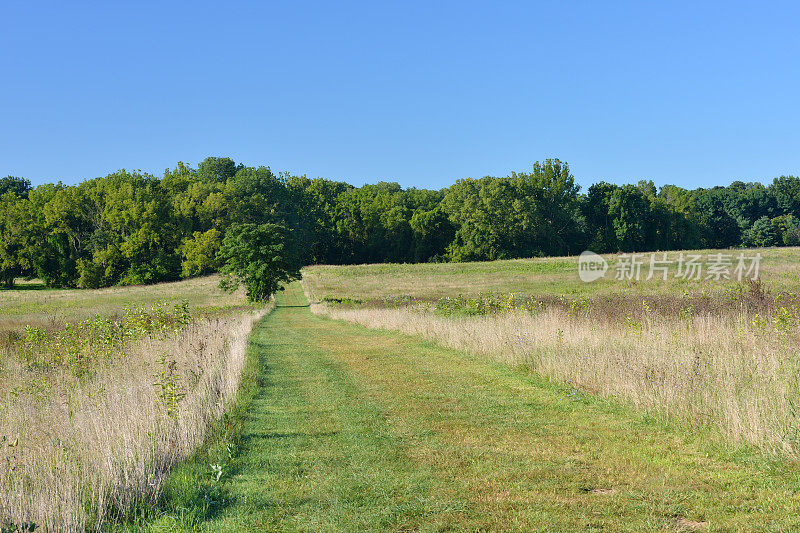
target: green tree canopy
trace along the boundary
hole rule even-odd
[[[259,224],[242,224],[229,228],[222,242],[218,257],[222,265],[220,271],[223,276],[219,286],[226,290],[235,290],[240,284],[244,285],[249,301],[266,301],[285,284],[300,278],[300,269],[301,265],[297,251],[294,247],[290,232],[286,227],[271,223]]]
[[[447,190],[442,202],[443,208],[456,228],[455,237],[448,248],[449,257],[455,261],[486,260],[519,257],[562,254],[577,251],[584,242],[579,227],[578,188],[566,164],[556,159],[534,164],[531,173],[514,173],[510,176],[460,180]]]
[[[209,273],[219,268],[217,253],[228,232],[240,225],[279,225],[292,235],[292,248],[302,264],[335,264],[387,262],[464,261],[578,253],[587,247],[598,252],[665,250],[759,245],[800,245],[800,178],[782,175],[767,187],[757,182],[734,181],[729,186],[690,190],[668,184],[659,189],[649,179],[626,185],[597,182],[582,195],[567,164],[555,158],[536,163],[527,171],[506,176],[463,179],[443,191],[407,188],[390,181],[354,187],[344,182],[274,173],[266,166],[245,166],[225,157],[209,157],[194,167],[180,162],[160,177],[123,170],[71,186],[60,183],[32,186],[26,179],[9,176],[0,180],[0,282],[10,285],[16,277],[38,277],[51,287],[99,287],[119,284],[150,283]]]
[[[26,179],[12,176],[7,176],[0,179],[0,196],[8,192],[13,192],[19,197],[23,198],[27,197],[28,193],[32,188],[30,181]]]
[[[192,237],[185,240],[181,246],[181,252],[183,257],[182,266],[182,277],[190,277],[213,272],[218,268],[219,263],[217,256],[221,246],[221,234],[217,229],[213,228],[205,232],[194,232]]]

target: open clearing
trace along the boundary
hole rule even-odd
[[[248,410],[241,450],[225,483],[228,503],[216,511],[204,528],[210,531],[274,530],[490,530],[505,529],[549,531],[590,530],[647,531],[764,529],[787,530],[800,527],[800,478],[792,467],[765,462],[758,454],[726,447],[717,435],[707,432],[690,433],[665,426],[625,408],[498,364],[395,332],[379,331],[311,315],[298,283],[278,295],[279,307],[260,324],[252,339],[261,361],[263,385]]]
[[[460,295],[471,296],[488,292],[516,293],[522,295],[554,295],[633,298],[647,296],[679,296],[686,292],[722,293],[729,283],[704,280],[705,272],[700,280],[676,278],[678,259],[682,253],[688,258],[689,254],[702,256],[704,260],[710,255],[719,254],[728,255],[735,266],[739,253],[748,258],[760,253],[760,275],[774,290],[797,291],[800,286],[800,247],[783,247],[778,248],[675,251],[667,252],[668,259],[672,261],[666,282],[658,277],[645,281],[651,253],[637,254],[642,265],[642,281],[629,280],[619,281],[614,279],[615,269],[622,254],[604,254],[610,268],[604,278],[588,284],[579,279],[577,269],[577,257],[553,257],[507,260],[486,262],[352,265],[344,266],[316,265],[303,268],[303,283],[314,299],[333,298],[349,298],[365,300],[406,297],[429,299]],[[656,259],[662,258],[663,252],[657,252]]]
[[[27,326],[45,326],[66,321],[77,322],[92,317],[97,314],[104,317],[122,314],[126,308],[139,307],[150,307],[164,301],[175,303],[184,302],[194,309],[208,311],[247,306],[243,290],[228,294],[218,288],[219,275],[211,275],[176,282],[95,289],[48,289],[37,283],[21,283],[16,290],[0,290],[0,329],[10,330]]]
[[[319,266],[305,268],[304,287],[329,315],[393,330],[407,320],[414,335],[363,326],[313,314],[298,282],[278,294],[278,306],[253,331],[239,407],[214,430],[205,444],[172,471],[156,506],[157,495],[121,522],[104,524],[130,531],[388,530],[649,531],[787,531],[800,529],[800,481],[795,457],[741,444],[767,441],[748,437],[760,423],[767,429],[791,427],[795,419],[765,416],[788,411],[782,405],[795,389],[782,389],[795,375],[774,364],[774,376],[764,371],[763,361],[794,361],[798,335],[797,268],[799,249],[762,249],[766,294],[755,318],[727,282],[579,282],[572,257],[459,264]],[[1,292],[0,329],[8,336],[29,323],[57,335],[65,319],[121,316],[126,307],[189,303],[200,318],[248,311],[241,294],[227,295],[216,288],[216,276],[157,286],[65,291],[25,289]],[[472,300],[451,300],[460,294],[500,307],[483,315],[445,313],[438,302],[471,306]],[[694,346],[708,364],[704,380],[685,379],[675,365],[696,364]],[[718,421],[751,406],[761,407],[737,433]],[[144,369],[141,381],[145,399],[154,400],[153,370]],[[526,298],[507,299],[504,291],[541,299],[543,307],[525,310]],[[650,378],[653,368],[666,377],[657,383]],[[772,298],[778,289],[793,293],[779,300]],[[737,394],[729,395],[716,384],[727,383]],[[760,354],[747,367],[747,354]],[[672,406],[665,415],[656,406]]]

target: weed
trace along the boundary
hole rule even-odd
[[[180,387],[180,379],[177,369],[177,361],[168,359],[168,354],[164,353],[157,359],[161,369],[155,376],[156,382],[152,384],[156,389],[155,395],[157,402],[171,419],[177,420],[178,414],[178,404],[185,398],[186,392]]]
[[[796,321],[794,315],[785,307],[780,307],[772,316],[772,321],[778,335],[784,337],[796,327]]]

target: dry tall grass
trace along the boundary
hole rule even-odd
[[[45,531],[99,530],[109,518],[123,516],[138,505],[156,501],[163,481],[171,465],[190,454],[204,438],[212,422],[217,419],[236,392],[246,357],[247,338],[254,323],[264,313],[249,311],[197,319],[153,331],[121,343],[67,344],[56,340],[66,338],[63,334],[47,344],[47,353],[23,353],[36,343],[8,344],[0,355],[0,525],[34,522]]]
[[[642,319],[622,321],[602,320],[558,308],[549,308],[533,313],[518,310],[495,315],[472,317],[442,317],[433,313],[432,306],[419,305],[401,309],[341,309],[323,304],[312,306],[313,312],[375,328],[397,330],[429,339],[443,345],[519,365],[529,365],[540,374],[568,382],[580,389],[623,399],[642,409],[666,414],[693,424],[714,424],[732,438],[762,446],[766,449],[796,456],[800,450],[800,360],[798,352],[797,312],[781,308],[766,316],[742,312],[725,316],[715,315],[668,317],[646,308]]]

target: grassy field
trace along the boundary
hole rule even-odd
[[[47,289],[36,283],[23,283],[13,290],[0,289],[0,330],[11,330],[28,325],[33,326],[47,326],[52,323],[77,322],[98,314],[105,316],[121,315],[126,307],[150,307],[162,301],[173,303],[186,302],[193,310],[222,308],[245,305],[244,292],[227,293],[218,288],[219,276],[207,276],[183,281],[145,286],[129,286],[87,290],[65,289]]]
[[[557,295],[603,297],[680,296],[686,292],[720,294],[732,285],[732,281],[687,280],[675,277],[677,264],[671,265],[666,282],[656,276],[648,281],[618,280],[612,279],[620,257],[617,253],[602,256],[609,262],[609,270],[604,279],[589,283],[582,282],[578,276],[577,257],[536,258],[487,262],[408,264],[386,264],[343,266],[311,266],[304,269],[304,287],[313,300],[328,298],[347,298],[361,300],[378,300],[405,297],[432,299],[458,295],[473,296],[488,292],[515,293],[528,296]],[[759,252],[762,256],[760,273],[763,280],[776,290],[797,292],[800,288],[800,248],[767,248],[756,250],[701,250],[686,252],[703,256],[719,253],[732,255],[734,266],[739,253],[749,256]],[[642,254],[645,265],[641,271],[646,274],[650,254]],[[676,260],[681,252],[669,252],[668,258]]]
[[[689,431],[665,425],[628,408],[538,376],[396,332],[379,331],[311,315],[297,286],[279,295],[278,308],[262,322],[253,335],[252,348],[260,361],[262,384],[244,413],[239,448],[220,478],[211,509],[200,499],[175,498],[173,509],[142,529],[157,531],[478,531],[501,530],[536,531],[723,531],[746,530],[787,531],[800,527],[800,481],[793,466],[765,460],[761,454],[729,446],[714,430]],[[205,457],[186,469],[200,471],[208,468]]]
[[[641,281],[617,281],[612,276],[587,284],[578,277],[577,258],[554,258],[459,264],[330,266],[308,267],[304,272],[304,288],[312,300],[323,303],[314,307],[318,313],[376,328],[399,330],[490,359],[532,369],[540,374],[606,397],[619,399],[637,408],[695,427],[714,426],[733,440],[760,446],[765,452],[796,459],[800,454],[800,360],[795,349],[800,343],[800,285],[797,281],[800,248],[758,250],[762,257],[759,283],[706,279],[688,281],[675,278],[676,264],[666,279],[646,279],[646,266]],[[621,256],[606,256],[610,273]],[[683,252],[704,257],[723,251]]]
[[[800,528],[800,479],[795,472],[800,449],[800,307],[796,279],[800,249],[762,249],[762,283],[705,280],[579,281],[576,257],[456,264],[306,267],[303,280],[278,295],[278,308],[257,324],[245,351],[253,317],[241,294],[222,294],[212,277],[155,286],[83,291],[53,291],[31,288],[0,292],[0,465],[0,527],[35,522],[45,531],[109,528],[130,531],[404,531],[408,530],[633,531],[790,531]]]
[[[227,295],[216,289],[216,278],[210,277],[178,283],[88,291],[72,290],[49,291],[31,288],[0,292],[0,509],[0,530],[27,531],[34,525],[41,531],[71,531],[98,530],[109,523],[144,511],[159,500],[164,479],[172,466],[192,453],[205,439],[209,430],[238,392],[249,332],[261,312],[246,304],[241,294]]]

